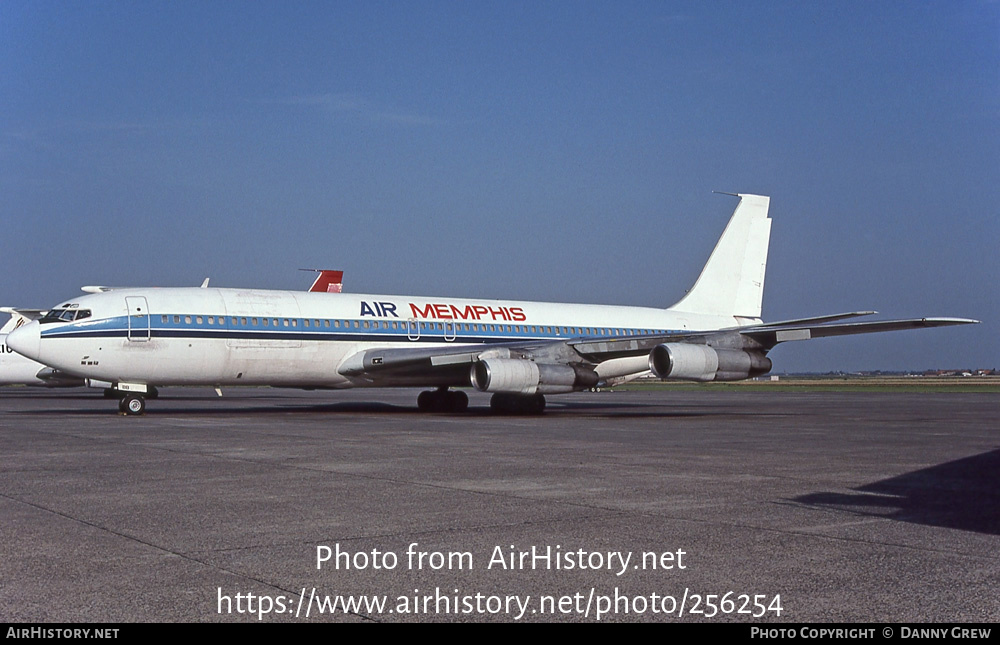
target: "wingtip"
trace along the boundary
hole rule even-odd
[[[949,317],[927,317],[922,319],[924,322],[950,325],[973,324],[980,324],[981,320]]]

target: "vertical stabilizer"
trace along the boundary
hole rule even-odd
[[[764,282],[771,221],[768,217],[769,197],[749,194],[739,194],[740,202],[695,284],[682,299],[669,309],[680,311],[703,314],[751,318],[760,318],[761,314]]]
[[[308,291],[312,292],[341,293],[343,285],[343,271],[335,270],[305,269],[299,269],[305,271],[314,271],[320,273]]]
[[[11,317],[7,322],[0,330],[0,334],[6,334],[31,321],[40,318],[45,312],[44,310],[28,309],[21,309],[10,307],[0,307],[0,313],[8,313]]]

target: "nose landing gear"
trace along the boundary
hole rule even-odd
[[[136,416],[143,415],[145,410],[145,398],[135,393],[127,393],[119,400],[119,410],[121,414],[129,416]]]

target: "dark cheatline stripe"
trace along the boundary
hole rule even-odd
[[[579,336],[565,335],[540,335],[531,332],[501,331],[499,336],[453,329],[447,330],[450,339],[445,339],[444,329],[422,329],[419,338],[411,339],[407,323],[400,323],[403,329],[382,329],[376,330],[349,327],[354,322],[378,324],[386,321],[358,321],[341,319],[345,325],[338,331],[315,331],[304,325],[304,319],[293,319],[300,324],[294,330],[287,328],[279,332],[258,328],[244,331],[241,325],[233,326],[224,321],[233,316],[210,316],[219,319],[222,324],[210,325],[203,323],[176,323],[148,328],[149,338],[207,339],[279,341],[415,342],[480,344],[522,341],[551,341],[580,339],[609,340],[620,336],[614,335]],[[127,316],[100,320],[89,319],[81,323],[71,323],[54,329],[42,330],[42,338],[146,338],[147,328],[141,325],[129,331]],[[521,325],[525,327],[571,327],[560,325]],[[447,323],[421,322],[427,326]],[[195,316],[192,314],[177,314],[181,317]],[[162,314],[155,314],[152,319],[162,318]],[[253,318],[253,316],[238,316],[238,318]],[[499,326],[508,326],[497,323],[490,323]],[[175,318],[174,313],[166,318]]]
[[[329,333],[301,332],[235,332],[231,330],[223,329],[212,331],[170,329],[166,330],[153,328],[149,333],[149,338],[171,338],[186,339],[205,338],[229,340],[342,341],[356,342],[360,341],[375,342],[423,342],[458,343],[500,343],[523,339],[528,340],[554,340],[554,338],[512,336],[508,337],[474,336],[458,336],[447,341],[442,335],[424,335],[412,340],[404,333],[383,333],[375,334],[368,332]],[[125,338],[129,336],[128,329],[108,329],[82,332],[67,331],[45,334],[44,338]],[[146,337],[146,329],[132,331],[131,335],[133,339]]]

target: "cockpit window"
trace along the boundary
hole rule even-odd
[[[50,311],[39,320],[40,324],[71,321],[74,319],[76,311],[72,310],[60,309],[56,309]]]
[[[74,320],[79,320],[91,317],[91,310],[57,309],[50,311],[38,321],[41,324],[60,322],[70,322]]]

